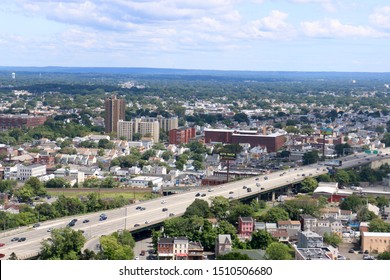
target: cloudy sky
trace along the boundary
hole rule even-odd
[[[0,0],[0,66],[70,66],[93,67],[144,67],[229,70],[294,71],[366,71],[390,72],[390,1],[384,0],[162,0]]]

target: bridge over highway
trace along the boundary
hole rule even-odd
[[[121,208],[105,211],[107,219],[102,221],[98,218],[101,213],[90,213],[72,217],[68,217],[50,221],[42,222],[40,227],[34,228],[30,226],[0,233],[0,242],[5,244],[1,249],[1,253],[5,254],[4,260],[13,252],[21,259],[29,258],[39,253],[41,241],[49,237],[51,229],[64,227],[74,218],[78,219],[73,229],[78,230],[83,230],[88,240],[103,235],[107,235],[118,230],[140,231],[147,228],[160,224],[165,220],[173,216],[178,216],[183,214],[188,206],[197,198],[210,202],[211,197],[222,196],[232,199],[244,199],[268,193],[274,194],[278,190],[285,188],[301,181],[306,177],[315,177],[328,172],[327,167],[322,162],[293,169],[275,172],[265,176],[248,178],[219,186],[215,186],[209,189],[205,187],[202,191],[198,190],[192,190],[179,194],[159,198],[126,206]],[[342,166],[334,168],[350,168],[379,161],[390,160],[390,156],[384,152],[380,156],[375,155],[357,154],[345,157],[341,159],[343,162]],[[22,242],[11,242],[12,237],[24,237],[27,239]],[[82,223],[88,218],[89,223]],[[202,196],[195,196],[202,192]],[[145,210],[139,210],[141,206]],[[242,186],[246,186],[245,190]]]

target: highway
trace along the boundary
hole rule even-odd
[[[13,252],[21,259],[28,258],[35,255],[39,252],[41,241],[49,237],[50,235],[49,229],[65,227],[73,218],[79,219],[72,228],[75,230],[83,230],[85,235],[88,240],[103,235],[107,235],[120,229],[134,230],[150,224],[158,223],[170,217],[170,214],[176,216],[182,215],[186,209],[196,198],[203,199],[210,202],[210,198],[217,196],[223,196],[227,198],[239,199],[247,196],[270,191],[302,180],[306,177],[314,177],[329,172],[322,162],[320,163],[284,170],[261,176],[244,179],[219,186],[211,187],[209,192],[207,187],[201,190],[193,190],[183,193],[142,202],[117,209],[96,213],[92,213],[76,216],[63,218],[51,221],[42,222],[40,227],[35,228],[29,226],[1,233],[0,238],[0,243],[5,243],[5,246],[1,247],[0,253],[5,254],[4,260]],[[368,155],[360,153],[342,158],[343,162],[342,168],[348,168],[371,162],[372,160],[389,159],[390,155],[384,153],[381,155]],[[21,242],[10,240],[15,237],[26,237],[26,241]],[[98,220],[101,213],[107,214],[107,219],[103,221]],[[251,188],[252,192],[248,192],[243,186]],[[135,209],[139,206],[144,207],[143,211]],[[197,192],[206,195],[196,197]],[[82,222],[86,219],[90,220],[87,224]],[[166,207],[168,211],[161,211]]]

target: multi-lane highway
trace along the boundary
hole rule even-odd
[[[210,197],[223,196],[227,198],[239,199],[247,196],[270,191],[302,180],[306,177],[314,177],[328,172],[324,162],[277,172],[257,177],[249,178],[229,183],[222,186],[194,190],[183,193],[142,202],[118,209],[106,211],[107,220],[100,220],[99,217],[104,212],[93,213],[72,217],[68,217],[52,221],[42,222],[40,226],[36,228],[29,226],[6,232],[0,234],[0,242],[6,245],[0,248],[0,253],[5,254],[4,260],[13,252],[20,258],[27,258],[31,256],[36,255],[40,248],[41,241],[49,237],[51,229],[65,227],[73,218],[77,219],[76,223],[72,228],[76,230],[83,230],[85,236],[89,239],[114,232],[123,229],[133,230],[141,227],[160,222],[172,216],[177,216],[183,214],[188,206],[197,198],[210,202]],[[390,155],[383,153],[379,156],[375,155],[357,154],[342,158],[343,164],[341,168],[348,168],[381,159],[390,159]],[[15,241],[10,241],[15,237],[24,237],[27,239],[21,242]],[[145,210],[136,209],[140,207],[144,208]],[[84,220],[89,220],[89,222],[83,223]],[[252,192],[247,192],[249,187]],[[163,208],[168,208],[164,212]],[[199,192],[200,196],[196,196]]]

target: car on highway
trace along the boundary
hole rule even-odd
[[[145,221],[145,224],[149,224],[149,221]]]
[[[37,223],[33,225],[33,228],[38,228],[40,225],[40,223]]]
[[[4,243],[0,243],[0,247],[2,247],[6,245]]]
[[[54,229],[52,228],[50,228],[46,231],[49,232],[50,232]]]
[[[203,193],[202,192],[201,197],[205,197],[206,195],[207,194]]]
[[[174,213],[170,213],[169,216],[170,217],[176,216],[175,215]]]
[[[100,216],[99,221],[102,221],[107,220],[107,216]]]
[[[164,199],[163,201],[162,199],[161,204],[163,204],[167,203]]]
[[[0,257],[1,258],[5,257],[5,254],[2,254],[1,252]]]
[[[18,239],[18,242],[22,242],[26,240],[26,238],[24,237],[22,237]]]
[[[260,179],[261,178],[257,177],[255,179],[256,181]]]
[[[11,239],[11,242],[18,241],[19,239],[19,237],[15,237]]]
[[[164,212],[169,210],[166,208],[162,208],[163,213]]]
[[[263,187],[259,190],[265,190],[265,188]]]
[[[137,227],[141,226],[137,223],[133,225],[135,226],[133,227]]]
[[[87,223],[91,221],[89,219],[85,219],[84,221],[83,219],[83,223]]]
[[[208,192],[213,192],[215,190],[211,189],[208,189]]]
[[[246,189],[247,189],[247,185],[246,187],[245,185],[241,188]]]
[[[264,180],[268,180],[268,177],[266,176],[265,175]]]
[[[142,207],[141,206],[137,206],[136,209],[136,210],[140,210]]]
[[[198,192],[195,196],[196,197],[198,197],[202,194],[199,193]]]
[[[233,194],[235,192],[231,191],[230,190],[229,194]]]

